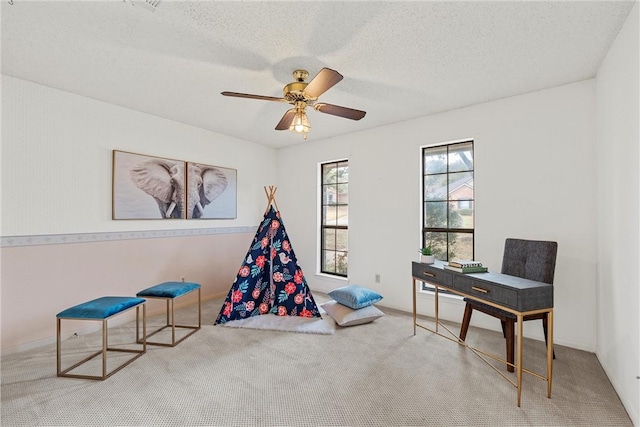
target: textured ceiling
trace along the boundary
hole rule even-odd
[[[298,2],[196,1],[162,1],[154,12],[128,1],[52,1],[2,0],[2,73],[12,76],[257,143],[277,147],[299,144],[492,100],[595,77],[598,68],[635,2],[610,1],[408,2],[322,1]],[[343,73],[344,79],[320,97],[320,101],[367,111],[363,120],[356,121],[309,111],[312,130],[305,142],[300,135],[273,129],[289,106],[281,103],[221,96],[223,90],[280,97],[284,85],[294,80],[291,74],[297,67],[308,70],[311,78],[324,66]]]

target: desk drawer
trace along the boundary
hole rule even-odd
[[[477,296],[479,300],[489,301],[513,308],[518,308],[518,294],[516,290],[504,287],[497,284],[476,280],[478,279],[459,274],[456,274],[453,278],[453,288],[471,296]]]
[[[434,284],[438,284],[446,286],[451,286],[452,280],[452,274],[449,272],[437,267],[428,264],[422,263],[412,262],[412,276],[417,279],[421,279],[426,282]]]

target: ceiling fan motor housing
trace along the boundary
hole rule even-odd
[[[317,101],[317,97],[312,97],[305,93],[304,91],[308,85],[304,80],[308,77],[309,73],[305,70],[296,70],[293,72],[293,76],[297,81],[287,84],[283,89],[283,96],[288,102],[292,103],[296,103],[301,101],[309,104],[313,101]]]

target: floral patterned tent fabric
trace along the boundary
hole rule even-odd
[[[234,281],[215,323],[218,324],[264,314],[273,314],[282,316],[321,317],[320,313],[308,286],[301,268],[298,264],[279,212],[270,205]]]

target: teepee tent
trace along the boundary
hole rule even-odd
[[[217,318],[214,324],[218,324],[264,314],[272,314],[283,316],[321,317],[320,313],[305,279],[304,274],[298,264],[275,201],[276,188],[272,186],[266,191],[268,203],[263,220],[259,227]]]

